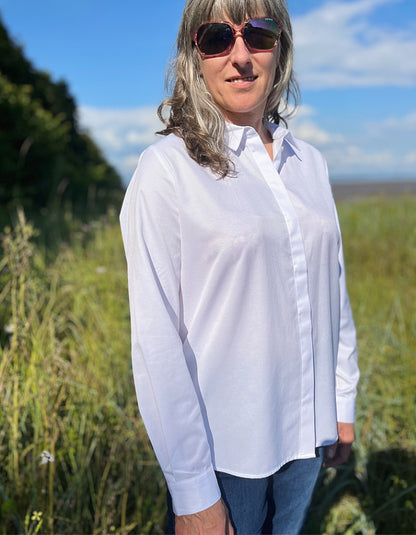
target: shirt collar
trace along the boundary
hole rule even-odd
[[[248,135],[253,135],[254,129],[250,126],[240,126],[227,122],[226,123],[226,144],[232,151],[237,152],[245,142]],[[284,142],[288,144],[296,156],[301,160],[301,150],[297,142],[296,138],[294,138],[290,131],[283,127],[274,123],[267,122],[267,126],[272,136],[273,140],[282,139],[282,143]]]

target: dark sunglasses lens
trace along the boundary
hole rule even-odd
[[[220,54],[225,51],[229,47],[233,40],[233,32],[229,25],[222,23],[207,23],[200,27],[197,33],[196,39],[199,49],[203,54],[210,55]]]
[[[271,18],[262,18],[260,19],[253,19],[246,24],[244,31],[244,37],[249,46],[254,49],[261,50],[269,50],[274,47],[279,38],[280,32],[279,26],[275,20]]]

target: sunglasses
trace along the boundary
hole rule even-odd
[[[279,24],[274,18],[267,17],[252,19],[237,27],[232,26],[229,22],[211,22],[202,24],[195,33],[193,40],[199,52],[203,58],[207,58],[226,55],[231,51],[234,45],[236,37],[239,35],[243,38],[245,44],[251,52],[266,51],[270,51],[277,45],[281,32],[281,28]]]

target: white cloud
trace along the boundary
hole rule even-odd
[[[293,131],[296,136],[315,145],[322,146],[328,145],[331,141],[331,135],[320,128],[316,124],[311,121],[305,121],[293,126]]]
[[[408,164],[413,165],[416,169],[416,151],[406,154],[405,159]]]
[[[90,131],[98,141],[112,149],[119,150],[124,146],[129,145],[147,145],[151,143],[156,139],[155,132],[163,127],[157,116],[157,109],[154,107],[141,107],[126,109],[105,109],[93,107],[81,106],[79,109],[79,119],[82,126]]]
[[[328,165],[334,177],[344,177],[354,175],[363,178],[367,177],[380,178],[396,178],[395,174],[398,172],[397,162],[394,154],[389,150],[380,149],[376,150],[363,146],[351,145],[340,145],[335,143],[322,151],[328,162]]]
[[[402,117],[388,117],[378,122],[368,125],[368,131],[374,134],[381,133],[385,130],[395,131],[399,130],[401,132],[405,133],[406,135],[410,133],[416,134],[416,111],[412,111]]]
[[[308,142],[315,146],[322,148],[332,144],[335,142],[340,143],[344,142],[343,136],[339,134],[330,133],[322,129],[313,118],[316,114],[314,108],[308,105],[300,105],[297,109],[295,114],[289,121],[290,128],[295,136]]]
[[[372,25],[369,15],[383,5],[395,3],[401,0],[356,0],[350,1],[327,2],[323,5],[302,15],[293,18],[295,49],[295,66],[299,80],[304,88],[358,87],[391,85],[396,86],[412,86],[416,84],[416,40],[414,32],[392,27],[387,31]]]
[[[79,120],[81,127],[88,131],[113,165],[117,168],[126,183],[131,176],[137,163],[138,157],[141,151],[157,139],[155,132],[163,127],[157,116],[157,108],[153,107],[122,109],[105,109],[93,107],[81,106],[79,110]]]
[[[339,132],[325,130],[319,124],[319,118],[315,110],[310,106],[301,106],[297,114],[289,123],[289,127],[294,135],[312,144],[322,152],[328,163],[331,178],[345,178],[353,176],[357,178],[396,178],[405,177],[416,178],[416,153],[413,148],[416,131],[416,113],[412,112],[402,117],[390,117],[362,128],[362,134],[354,134],[354,143],[347,137]]]
[[[328,134],[324,131],[315,123],[313,118],[316,116],[316,111],[311,105],[300,104],[295,108],[291,105],[289,105],[289,114],[288,124],[290,129],[295,136],[311,143],[319,144],[325,144],[328,140]]]

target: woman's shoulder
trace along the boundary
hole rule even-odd
[[[141,153],[138,159],[137,165],[130,182],[131,187],[135,186],[143,191],[150,189],[158,189],[166,187],[171,187],[176,181],[176,177],[178,170],[182,167],[181,162],[188,157],[183,140],[174,134],[170,134],[159,139],[144,149]]]
[[[187,154],[183,139],[172,133],[160,138],[143,150],[140,156],[140,160],[146,159],[150,157],[152,158],[157,157],[162,160],[170,160],[174,156],[178,157]]]

